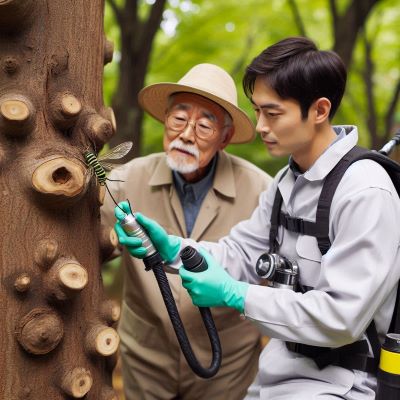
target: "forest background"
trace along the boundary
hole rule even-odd
[[[194,64],[206,62],[217,64],[227,70],[236,82],[240,106],[245,109],[254,121],[254,114],[250,103],[243,93],[241,82],[246,65],[266,47],[288,36],[309,36],[322,50],[334,50],[340,54],[348,69],[348,85],[341,106],[333,120],[333,124],[355,124],[359,127],[360,144],[377,150],[391,138],[400,124],[400,23],[400,6],[398,0],[226,0],[219,2],[207,0],[106,0],[105,29],[107,38],[114,43],[114,59],[104,69],[104,93],[105,103],[113,107],[117,120],[117,134],[111,142],[111,146],[127,140],[134,141],[134,150],[129,156],[134,157],[162,151],[163,125],[143,113],[137,103],[137,93],[145,85],[161,82],[177,82]],[[287,162],[287,158],[271,158],[258,137],[251,144],[227,146],[227,151],[251,161],[273,176]],[[118,260],[105,266],[103,274],[105,284],[113,298],[119,297],[121,285]]]

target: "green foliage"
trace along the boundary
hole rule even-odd
[[[396,84],[400,78],[400,70],[399,65],[400,47],[399,43],[400,29],[398,22],[400,15],[400,11],[395,0],[383,1],[375,7],[369,18],[365,27],[367,40],[372,44],[372,55],[375,71],[373,79],[374,87],[374,101],[378,118],[378,132],[383,136],[384,128],[385,114]],[[361,133],[361,145],[370,146],[370,138],[367,132],[367,125],[368,113],[365,80],[363,73],[365,66],[365,46],[362,40],[359,40],[353,53],[353,62],[349,74],[346,94],[336,119],[355,121]],[[395,121],[400,122],[400,108],[398,104]]]
[[[250,103],[243,93],[241,85],[241,79],[247,64],[266,47],[285,37],[300,34],[287,1],[279,0],[226,0],[219,2],[211,0],[170,0],[164,15],[163,27],[156,35],[150,66],[146,79],[146,84],[178,81],[194,64],[208,62],[218,64],[232,74],[237,85],[240,106],[255,120]],[[370,15],[366,28],[367,36],[373,46],[373,58],[376,70],[374,77],[375,89],[375,102],[377,106],[379,121],[379,132],[383,130],[384,114],[396,83],[400,75],[399,57],[400,53],[400,10],[397,0],[381,0]],[[349,72],[347,90],[341,106],[333,122],[337,124],[356,124],[359,128],[361,145],[369,146],[370,142],[366,127],[367,109],[365,90],[365,81],[361,73],[365,64],[363,44],[359,39],[353,55],[353,63]],[[295,0],[308,36],[314,40],[321,49],[330,49],[333,45],[332,24],[328,0]],[[113,62],[104,68],[104,96],[106,105],[110,105],[113,93],[117,85],[120,35],[119,29],[110,7],[106,1],[105,26],[107,37],[115,43],[116,50]],[[229,145],[228,151],[251,161],[274,176],[287,162],[287,158],[272,158],[266,150],[259,137],[253,143],[242,145]],[[143,155],[162,151],[163,125],[146,115],[143,124]],[[119,277],[120,257],[104,266],[103,277],[106,286],[118,287],[119,283],[115,281],[115,276]],[[151,1],[139,0],[141,18],[148,13]],[[338,11],[342,15],[352,0],[336,0]],[[175,20],[177,24],[175,34],[171,35],[166,33]],[[397,105],[396,121],[400,123],[400,109]],[[120,7],[128,0],[115,0]]]
[[[110,287],[113,285],[115,276],[118,272],[118,271],[121,267],[121,257],[118,257],[102,265],[102,277],[105,287]]]
[[[120,30],[110,6],[106,1],[105,7],[105,16],[104,23],[107,39],[113,42],[115,47],[113,61],[105,66],[104,71],[103,81],[103,85],[104,103],[110,107],[112,101],[112,97],[115,91],[117,86],[118,76],[118,62],[120,58]]]
[[[196,64],[206,62],[215,63],[232,73],[235,66],[239,69],[233,75],[238,88],[239,103],[253,118],[253,111],[241,88],[241,80],[246,65],[254,55],[268,45],[288,35],[282,34],[279,24],[273,24],[276,14],[270,14],[270,7],[266,7],[264,1],[250,1],[245,4],[240,0],[225,2],[196,1],[191,2],[196,5],[192,12],[184,14],[176,7],[171,9],[180,20],[174,38],[169,38],[161,32],[157,38],[157,45],[153,52],[151,65],[147,77],[147,83],[167,81],[176,81],[189,69]],[[260,167],[273,174],[285,164],[287,160],[274,160],[267,153],[260,140],[244,145],[231,145],[226,149],[230,152],[250,160]],[[144,154],[162,150],[163,125],[146,116],[143,133]],[[288,13],[283,1],[272,1],[271,6],[277,14]],[[265,31],[264,25],[272,28]],[[290,34],[295,35],[296,31],[292,30]],[[257,12],[262,9],[262,13]]]
[[[238,88],[239,104],[254,120],[253,111],[241,88],[241,79],[247,64],[266,47],[285,37],[300,34],[287,1],[277,0],[264,1],[260,0],[227,0],[220,2],[209,0],[171,0],[164,14],[163,29],[160,29],[156,37],[149,70],[146,79],[146,84],[167,81],[176,81],[195,64],[205,62],[215,63],[232,73]],[[379,119],[379,130],[382,131],[384,114],[396,81],[399,79],[400,31],[399,17],[400,13],[397,0],[383,0],[372,10],[367,25],[367,36],[373,43],[373,57],[376,67],[374,79],[375,87],[375,101],[377,106]],[[350,69],[347,90],[344,100],[333,122],[337,124],[355,124],[359,126],[360,140],[363,145],[370,145],[366,127],[367,111],[364,79],[361,74],[364,64],[363,46],[359,39],[354,54],[354,61]],[[333,44],[332,24],[328,0],[296,0],[308,36],[314,40],[321,49],[330,49]],[[273,175],[288,160],[272,159],[269,155],[259,139],[248,145],[228,145],[228,151],[250,160]],[[143,155],[162,150],[163,125],[146,115],[143,127]],[[115,61],[105,68],[104,89],[106,101],[109,105],[117,80],[117,64]],[[107,36],[114,40],[118,49],[119,32],[107,6],[105,20]],[[350,0],[337,0],[338,13],[343,13],[350,3]],[[174,35],[166,34],[168,26],[175,21],[177,25]],[[148,2],[141,1],[144,12],[148,11]],[[400,122],[399,107],[397,107],[397,121]]]

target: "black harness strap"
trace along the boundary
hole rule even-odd
[[[393,315],[391,323],[389,328],[389,332],[396,333],[400,333],[400,304],[400,282],[398,285],[397,292],[396,301]]]
[[[376,361],[376,368],[378,368],[378,366],[380,358],[380,347],[381,347],[378,334],[374,320],[372,320],[366,330],[366,334],[369,340],[373,352],[375,363]]]
[[[325,347],[312,346],[299,343],[286,342],[287,348],[292,351],[313,359],[318,368],[322,369],[330,365],[340,366],[344,368],[361,370],[366,372],[375,373],[377,369],[377,364],[375,360],[367,356],[369,349],[368,343],[366,340],[362,340],[333,349]]]
[[[318,202],[316,214],[316,221],[307,221],[290,215],[281,211],[282,197],[278,188],[276,193],[271,216],[270,245],[270,252],[277,252],[279,248],[277,237],[279,225],[290,231],[305,235],[316,237],[321,254],[326,254],[331,245],[329,234],[329,219],[332,200],[338,185],[349,166],[354,162],[363,159],[370,159],[377,162],[384,167],[391,178],[400,196],[400,165],[379,153],[356,146],[346,153],[326,177],[321,192]],[[328,365],[338,365],[345,368],[362,370],[367,372],[376,373],[378,367],[380,355],[380,343],[374,320],[372,320],[366,331],[375,358],[367,357],[369,351],[368,342],[364,340],[334,349],[307,345],[298,343],[286,342],[287,346],[290,350],[311,358],[315,361],[319,368],[323,368]],[[395,307],[393,316],[390,326],[390,332],[400,333],[400,305],[400,284],[398,287]],[[286,174],[287,169],[281,178]]]
[[[270,245],[270,253],[276,253],[279,248],[279,244],[277,240],[278,234],[279,222],[280,218],[279,217],[283,199],[281,194],[279,188],[277,187],[271,214],[270,225],[269,241]],[[282,174],[279,180],[279,183],[283,179],[287,172],[289,168],[287,168]]]
[[[300,218],[290,216],[290,215],[280,211],[279,216],[279,224],[283,226],[287,230],[305,235],[317,237],[321,237],[325,234],[324,230],[317,224],[315,222],[304,220]]]
[[[327,176],[324,182],[319,199],[316,214],[316,224],[319,225],[322,233],[321,236],[317,236],[318,246],[322,255],[326,254],[331,245],[329,234],[329,218],[332,200],[338,185],[347,169],[354,161],[356,159],[369,151],[356,146],[346,153]]]
[[[278,187],[274,199],[273,207],[271,215],[271,223],[269,237],[270,249],[270,253],[277,253],[279,246],[278,240],[277,242],[279,223],[279,211],[281,207],[283,199]]]
[[[272,215],[279,214],[278,223],[290,231],[310,236],[316,237],[318,242],[318,246],[323,256],[327,252],[331,245],[329,234],[329,217],[332,200],[338,185],[347,169],[356,159],[359,159],[371,151],[355,146],[348,152],[342,158],[326,177],[324,182],[318,202],[316,214],[316,221],[307,221],[300,218],[290,216],[286,213],[280,211],[282,202],[274,201]],[[270,239],[274,239],[278,231],[278,226],[270,235]],[[275,199],[277,200],[278,190]],[[279,193],[280,199],[281,194]]]

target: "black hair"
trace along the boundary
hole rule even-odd
[[[329,120],[333,117],[339,106],[345,90],[347,74],[343,61],[334,51],[319,51],[314,42],[304,37],[291,37],[280,41],[264,50],[247,66],[243,80],[243,86],[246,96],[251,99],[254,89],[255,82],[257,77],[264,77],[267,84],[283,99],[294,99],[299,103],[303,119],[307,118],[309,109],[313,102],[319,98],[324,97],[329,98],[331,105]]]

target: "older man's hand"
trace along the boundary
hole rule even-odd
[[[154,246],[159,252],[164,261],[171,262],[176,258],[180,249],[181,241],[182,239],[173,235],[168,235],[164,228],[163,228],[155,221],[139,213],[135,213],[136,221],[142,226],[152,242]],[[117,234],[120,244],[125,245],[132,256],[141,259],[146,257],[147,249],[142,246],[142,240],[136,237],[128,236],[123,229],[120,224],[127,214],[131,212],[128,202],[127,201],[119,203],[119,207],[115,207],[114,212],[118,221],[115,225],[115,230]]]

